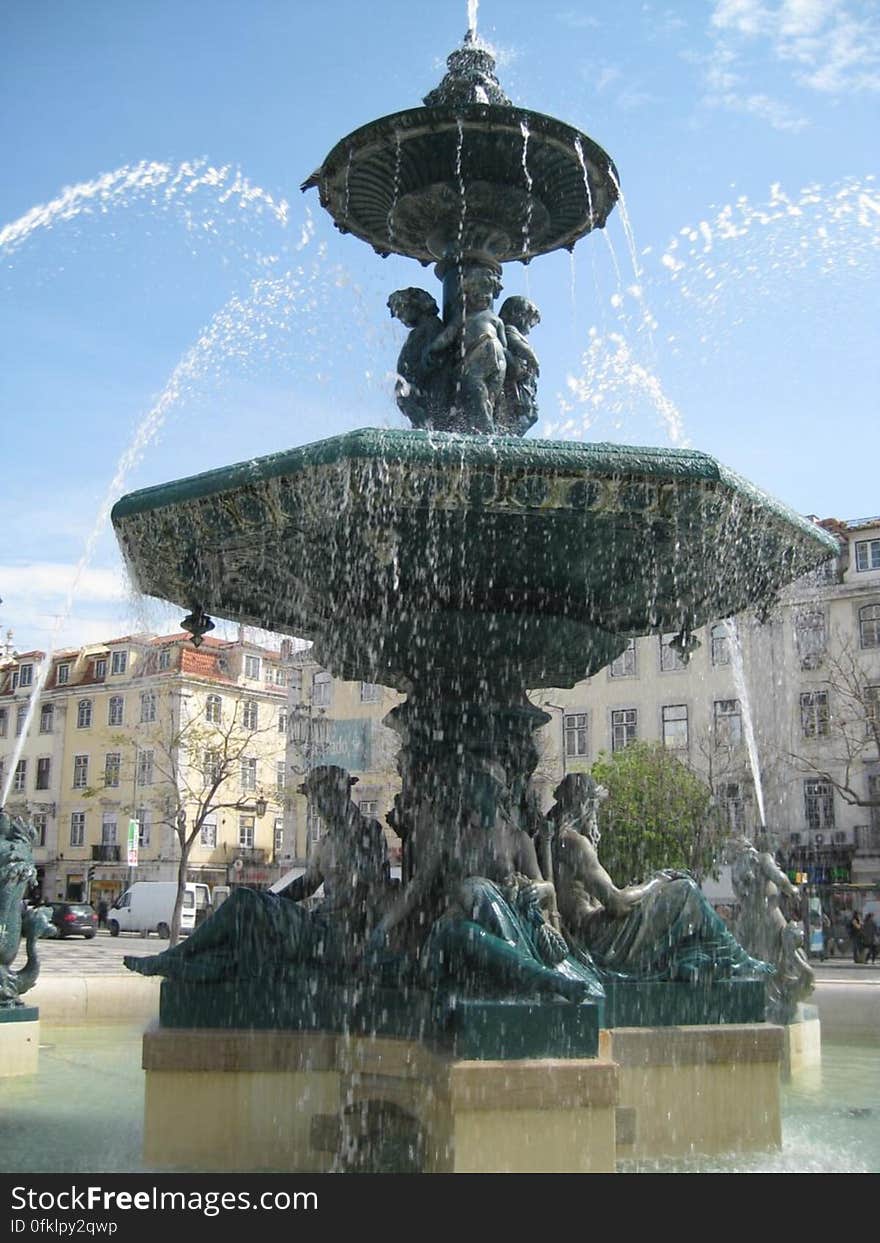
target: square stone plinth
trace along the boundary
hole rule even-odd
[[[782,1067],[783,1077],[788,1079],[804,1071],[821,1065],[821,1030],[819,1016],[817,1007],[800,1003],[797,1007],[796,1018],[783,1028],[783,1058]]]
[[[620,1106],[630,1122],[618,1143],[618,1157],[653,1158],[728,1152],[761,1151],[781,1145],[780,1071],[783,1052],[783,1029],[765,1024],[649,1028],[618,1028],[600,1032],[600,1055],[618,1064],[620,1079]]]
[[[35,1074],[38,1068],[40,1026],[38,1008],[30,1006],[21,1006],[0,1010],[0,1077],[12,1077]]]
[[[403,1137],[397,1149],[385,1151],[389,1172],[415,1164],[427,1172],[613,1172],[618,1070],[603,1059],[460,1060],[412,1041],[312,1033],[161,1029],[145,1033],[143,1059],[146,1076],[145,1117],[145,1161],[155,1167],[212,1170],[327,1171],[348,1162],[350,1168],[372,1168],[373,1153],[356,1151],[376,1136],[387,1144],[394,1135]]]

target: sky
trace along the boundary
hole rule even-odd
[[[499,79],[514,102],[564,120],[591,135],[615,160],[624,197],[605,228],[581,240],[574,250],[504,267],[505,294],[526,293],[542,310],[531,340],[541,360],[540,420],[530,436],[694,447],[714,456],[799,512],[854,520],[878,514],[878,341],[880,6],[875,0],[593,0],[589,3],[443,0],[429,4],[241,0],[6,0],[0,20],[0,317],[4,477],[0,561],[0,636],[12,629],[14,648],[51,650],[138,631],[175,629],[179,610],[137,599],[127,582],[106,512],[126,492],[363,427],[406,427],[393,401],[394,366],[405,332],[386,310],[388,292],[414,283],[439,292],[431,271],[401,257],[382,260],[357,239],[337,233],[312,192],[297,188],[340,138],[372,119],[421,104],[476,11],[477,33],[497,50]]]

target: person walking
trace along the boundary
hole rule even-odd
[[[876,924],[873,912],[869,912],[864,921],[862,929],[862,938],[865,962],[876,963],[878,947],[878,940],[880,940],[880,929]]]
[[[97,904],[98,926],[100,928],[106,928],[107,924],[108,906],[107,901],[102,897]]]
[[[855,911],[849,923],[849,932],[852,945],[853,959],[853,963],[859,963],[862,959],[863,935],[863,927],[861,918],[858,912]]]

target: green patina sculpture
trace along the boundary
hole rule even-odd
[[[586,948],[606,979],[622,978],[639,981],[664,980],[690,982],[771,977],[773,966],[750,955],[728,930],[690,875],[672,870],[662,871],[642,884],[618,888],[598,860],[598,805],[603,792],[589,774],[569,774],[555,790],[556,801],[548,816],[552,826],[552,852],[560,914],[570,945]]]
[[[125,967],[144,975],[161,975],[176,979],[221,980],[257,975],[267,964],[292,963],[316,965],[327,978],[347,979],[360,965],[370,928],[378,921],[391,896],[385,836],[379,823],[362,815],[348,795],[354,780],[339,766],[324,765],[311,770],[302,788],[327,830],[314,849],[305,872],[281,894],[239,888],[185,940],[156,956],[125,956]],[[303,903],[324,885],[324,900],[316,910]]]
[[[543,828],[531,782],[540,759],[534,735],[550,718],[528,699],[527,688],[570,686],[609,664],[636,634],[671,633],[686,654],[700,625],[769,602],[782,586],[838,552],[834,538],[697,451],[522,440],[537,418],[538,360],[527,337],[541,317],[529,299],[509,296],[496,313],[503,266],[567,247],[606,222],[619,194],[614,164],[591,139],[557,120],[512,105],[496,81],[491,54],[471,39],[449,58],[449,74],[423,106],[374,121],[341,140],[302,188],[315,187],[338,227],[389,253],[436,264],[444,305],[414,286],[393,292],[387,308],[410,331],[398,358],[397,403],[415,430],[364,430],[129,495],[115,505],[112,520],[135,586],[189,611],[185,624],[196,640],[211,627],[209,613],[314,641],[316,658],[337,677],[394,686],[407,697],[386,719],[400,739],[395,827],[403,841],[403,888],[389,887],[377,827],[366,828],[348,800],[347,774],[326,774],[307,792],[324,802],[329,828],[301,882],[285,895],[237,894],[175,950],[128,966],[188,980],[239,981],[284,962],[318,1001],[341,981],[345,1021],[363,1013],[363,997],[379,998],[369,1020],[378,1031],[392,1008],[384,984],[409,985],[416,999],[443,997],[460,1016],[481,996],[566,1016],[557,1029],[569,1039],[592,1006],[591,1050],[606,986],[762,985],[769,968],[733,941],[688,877],[666,874],[621,891],[604,872],[589,837],[588,790],[564,785]],[[327,897],[318,912],[301,904],[323,880]],[[548,1048],[525,1035],[517,1048]],[[325,1021],[312,1006],[303,1024]]]
[[[37,832],[29,823],[0,809],[0,1009],[21,1005],[20,996],[31,989],[37,980],[40,971],[35,942],[41,937],[54,936],[56,931],[50,920],[50,908],[29,908],[23,912],[22,907],[24,896],[37,877],[32,851]],[[11,965],[17,956],[22,936],[26,939],[27,955],[25,965],[19,970],[13,970]]]
[[[780,906],[781,894],[797,902],[801,893],[777,864],[772,834],[764,827],[756,836],[754,843],[743,837],[733,843],[732,883],[739,907],[736,923],[737,937],[750,952],[773,964],[775,971],[768,988],[768,1018],[773,1022],[790,1023],[795,1016],[798,1004],[806,999],[813,990],[815,977],[804,950],[804,932],[800,923],[787,919]]]

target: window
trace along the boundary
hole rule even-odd
[[[118,788],[120,783],[121,761],[121,752],[106,753],[105,760],[105,766],[104,783],[105,787]]]
[[[318,841],[321,837],[323,833],[323,822],[317,811],[313,809],[311,803],[309,803],[307,813],[307,836],[309,841],[313,843]]]
[[[856,565],[857,572],[862,572],[880,569],[880,539],[855,541]]]
[[[301,697],[302,693],[303,677],[302,669],[290,669],[288,681],[294,693],[297,698]]]
[[[278,733],[286,735],[287,732],[288,716],[287,711],[283,709],[279,711],[278,720]]]
[[[145,807],[139,807],[136,812],[136,817],[138,824],[138,842],[139,848],[149,846],[151,838],[152,816],[151,810]]]
[[[40,719],[39,732],[42,734],[51,734],[53,731],[54,717],[54,706],[51,704],[42,704],[40,712]]]
[[[258,720],[259,716],[258,703],[253,700],[244,700],[242,708],[243,724],[245,729],[256,730],[258,727]]]
[[[0,710],[0,737],[6,737],[8,732],[8,711],[5,707]]]
[[[824,691],[813,691],[800,694],[801,727],[804,738],[812,738],[829,735],[829,720],[828,693]]]
[[[33,683],[33,664],[20,665],[19,672],[19,679],[18,684],[20,688],[32,687]]]
[[[200,831],[200,842],[201,846],[209,848],[216,848],[217,842],[217,827],[216,822],[210,821],[206,821],[202,823]]]
[[[731,833],[740,834],[745,831],[745,807],[742,786],[738,783],[723,783],[719,789],[720,799]]]
[[[22,759],[17,762],[14,774],[13,785],[13,791],[16,793],[24,793],[26,785],[27,763],[27,759]]]
[[[220,750],[205,750],[203,764],[203,774],[206,783],[210,785],[221,780],[223,772],[223,762]]]
[[[33,826],[36,830],[36,837],[34,845],[38,847],[45,847],[46,843],[47,819],[47,814],[40,812],[30,814],[30,819]]]
[[[723,622],[711,626],[711,661],[713,666],[725,666],[730,664],[730,637],[726,626]]]
[[[880,774],[869,775],[867,783],[868,795],[872,801],[872,805],[870,809],[871,826],[873,830],[880,831]]]
[[[251,791],[256,790],[257,780],[257,759],[253,758],[243,757],[241,761],[241,787],[242,791]]]
[[[107,662],[106,658],[99,658],[95,661],[94,670],[94,675],[97,680],[102,680],[106,677],[107,667]]]
[[[588,752],[588,725],[587,714],[583,713],[563,715],[563,732],[566,757],[576,758],[586,756]]]
[[[28,705],[25,703],[17,706],[16,713],[16,736],[20,736],[24,730],[25,722],[27,717]]]
[[[253,679],[259,679],[261,671],[261,661],[260,657],[250,655],[246,655],[244,659],[244,673],[246,678]]]
[[[866,734],[871,735],[876,731],[880,734],[880,686],[868,686],[865,690],[865,702]]]
[[[123,696],[113,696],[109,698],[108,707],[108,724],[111,726],[122,726],[124,719],[124,700]]]
[[[363,816],[375,818],[378,814],[378,800],[374,799],[365,799],[358,802],[358,808]]]
[[[360,685],[360,702],[369,703],[379,702],[381,698],[381,688],[378,684],[362,681]]]
[[[48,757],[39,757],[37,763],[35,786],[35,790],[48,790],[50,787],[50,781],[51,759]]]
[[[795,642],[802,669],[814,669],[820,667],[826,648],[826,620],[824,612],[817,610],[809,610],[798,614],[795,620]]]
[[[636,676],[636,639],[630,639],[625,650],[611,664],[609,668],[610,676],[615,678]]]
[[[318,706],[329,706],[331,702],[332,684],[331,675],[326,672],[320,672],[315,674],[313,679],[312,694],[312,703]]]
[[[283,848],[284,837],[283,826],[283,818],[278,817],[274,821],[274,850],[276,854],[280,853]]]
[[[127,668],[127,659],[128,655],[127,651],[113,651],[111,658],[111,675],[120,675],[125,673]]]
[[[241,815],[239,818],[239,823],[238,844],[240,848],[249,849],[254,848],[255,832],[255,817],[251,815]]]
[[[115,846],[117,843],[117,815],[113,812],[104,812],[102,815],[101,838],[101,844],[105,846]]]
[[[276,760],[276,789],[279,794],[283,794],[286,786],[287,768],[285,760]]]
[[[622,750],[628,744],[635,741],[637,737],[637,709],[612,710],[611,719],[612,751]]]
[[[660,668],[662,672],[679,671],[686,669],[686,663],[678,647],[672,645],[677,638],[676,634],[660,635]]]
[[[153,784],[154,758],[154,754],[153,750],[138,750],[137,754],[136,775],[136,785],[141,786],[147,786]]]
[[[77,709],[77,728],[89,728],[92,723],[92,701],[89,699],[84,699],[79,701]]]
[[[207,695],[205,715],[208,722],[218,724],[221,722],[222,714],[222,701],[220,695]]]
[[[809,779],[804,782],[805,813],[808,827],[813,830],[832,829],[834,824],[833,789],[831,783],[825,780]]]
[[[167,647],[160,649],[158,664],[159,671],[163,671],[168,670],[171,666],[171,649]]]
[[[70,824],[70,845],[73,847],[80,847],[84,844],[85,836],[85,812],[79,811],[71,813]]]
[[[78,789],[83,789],[87,787],[88,781],[88,765],[89,757],[86,755],[76,755],[74,759],[73,788]]]
[[[56,685],[65,685],[69,682],[70,668],[70,663],[63,663],[58,665],[56,676]]]
[[[880,647],[880,604],[863,606],[859,611],[859,623],[860,645],[862,649]]]
[[[662,707],[662,733],[664,746],[670,749],[686,749],[689,743],[688,730],[688,711],[686,705],[668,705]]]
[[[141,702],[140,723],[151,723],[156,721],[156,695],[154,691],[146,691],[141,694]]]
[[[741,709],[739,700],[724,700],[714,702],[715,745],[719,747],[732,747],[742,744],[742,724]]]

